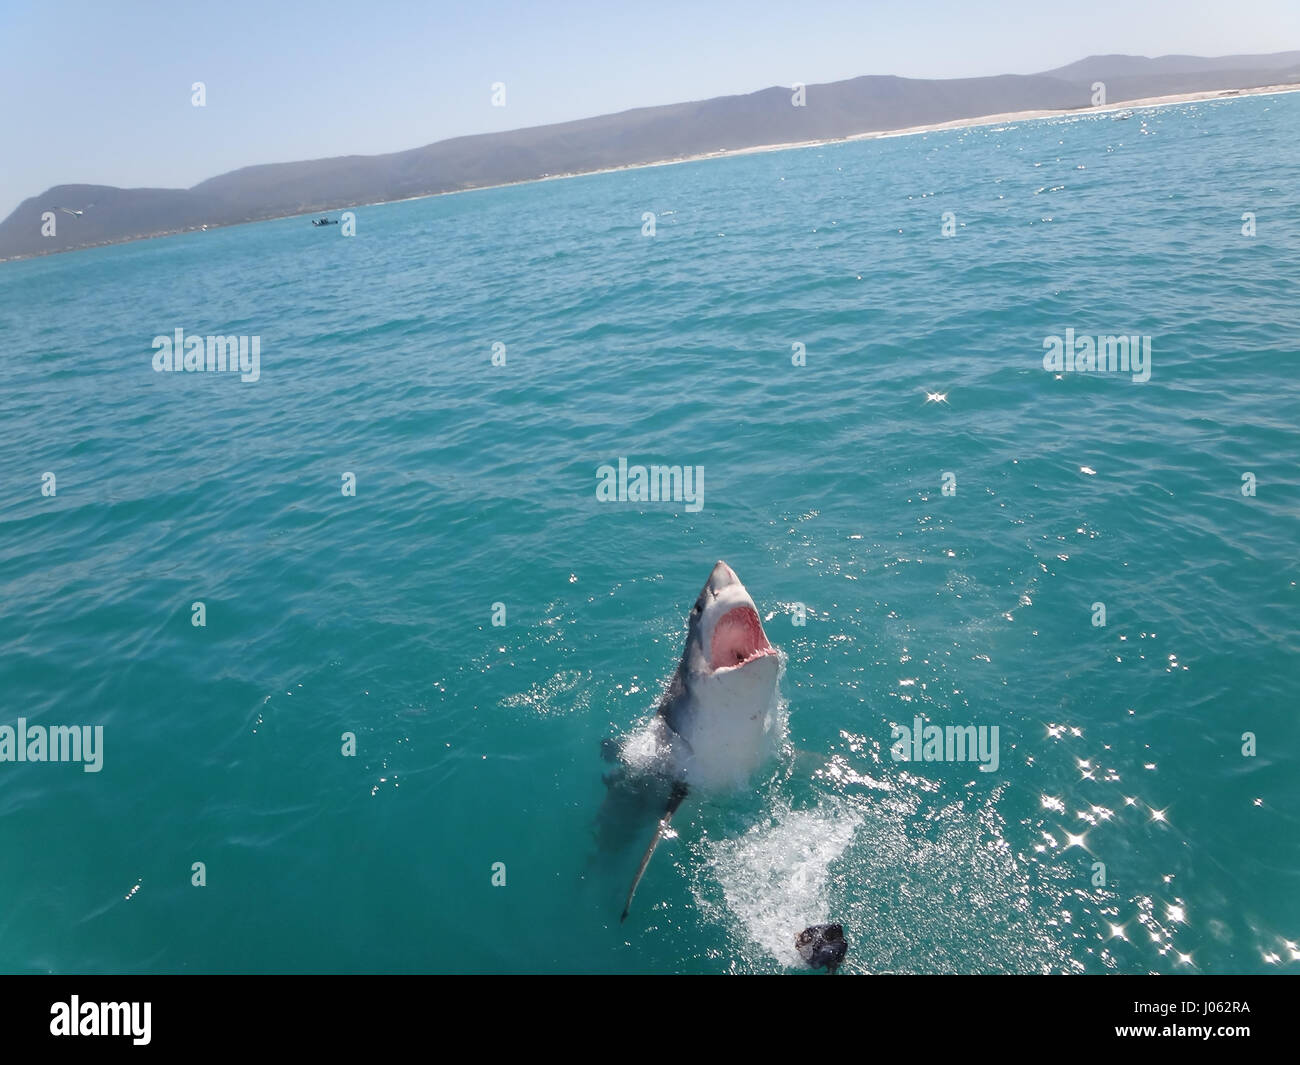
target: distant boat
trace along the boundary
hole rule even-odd
[[[338,220],[334,220],[322,217],[321,219],[312,219],[312,226],[322,226],[339,224]]]

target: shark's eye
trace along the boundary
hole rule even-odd
[[[703,598],[700,598],[695,604],[692,610],[692,614],[698,614],[702,613],[703,605]]]

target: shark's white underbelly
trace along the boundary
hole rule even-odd
[[[678,772],[688,784],[707,789],[739,787],[745,783],[772,752],[779,661],[776,655],[769,655],[733,672],[694,677],[688,685],[689,703],[675,717],[675,725],[685,744],[674,744]]]

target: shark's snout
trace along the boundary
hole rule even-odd
[[[735,573],[726,562],[720,560],[715,565],[706,586],[715,595],[732,586],[740,583]]]

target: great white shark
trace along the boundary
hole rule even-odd
[[[634,895],[654,852],[677,809],[692,788],[710,791],[743,786],[771,751],[781,658],[766,636],[753,600],[731,567],[718,560],[690,612],[685,645],[680,660],[659,703],[652,727],[656,767],[673,781],[668,805],[644,854],[629,891],[621,920],[627,917]]]

